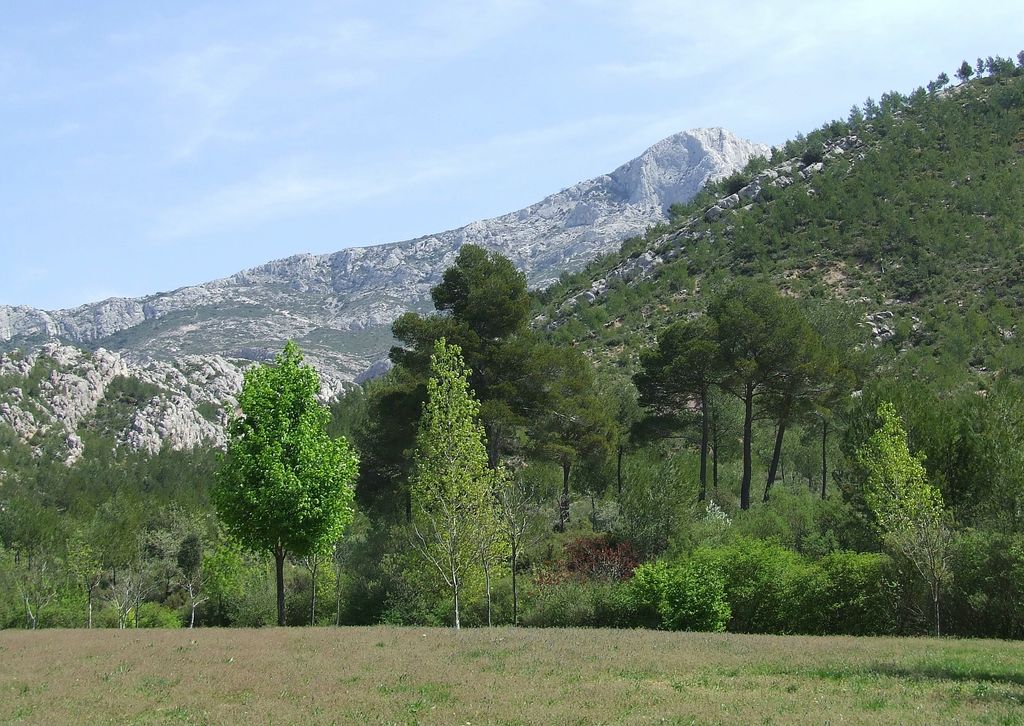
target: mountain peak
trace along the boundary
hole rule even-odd
[[[671,205],[691,199],[707,181],[721,178],[744,166],[751,157],[769,154],[769,147],[742,139],[721,128],[698,128],[674,134],[654,144],[636,158],[614,171],[610,176],[616,189],[624,201],[632,205],[657,206],[664,210]]]

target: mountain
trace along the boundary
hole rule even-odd
[[[429,290],[466,242],[501,251],[526,273],[532,286],[543,287],[598,256],[618,248],[622,240],[665,220],[669,206],[691,199],[707,183],[735,172],[768,148],[739,139],[723,129],[700,129],[670,136],[611,173],[572,186],[518,212],[410,241],[344,250],[330,255],[299,255],[240,272],[228,278],[136,299],[116,298],[71,309],[48,312],[25,307],[0,306],[0,388],[0,423],[12,429],[17,440],[70,465],[82,457],[86,441],[114,439],[115,445],[156,454],[165,444],[176,451],[224,443],[223,427],[241,384],[241,370],[252,361],[271,358],[288,338],[296,340],[321,374],[323,399],[337,395],[350,380],[387,370],[381,363],[391,343],[390,324],[401,312],[429,307]]]
[[[0,344],[9,349],[53,341],[119,352],[130,358],[171,361],[185,355],[219,355],[230,359],[261,360],[279,350],[286,339],[295,339],[338,390],[384,356],[391,342],[389,325],[403,311],[424,309],[429,303],[429,290],[465,242],[500,251],[525,272],[532,287],[543,287],[598,256],[617,248],[622,240],[666,219],[669,206],[690,200],[708,180],[720,179],[743,167],[752,157],[768,153],[767,147],[740,139],[723,129],[698,129],[670,136],[611,173],[576,184],[522,210],[456,229],[397,243],[347,249],[329,255],[298,255],[237,273],[228,278],[135,299],[115,298],[66,310],[44,311],[26,307],[0,306]]]

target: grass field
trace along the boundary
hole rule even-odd
[[[826,638],[592,630],[479,629],[456,632],[438,629],[373,627],[369,628],[160,631],[9,631],[0,633],[0,721],[34,723],[594,723],[1024,723],[1024,642],[830,637]]]

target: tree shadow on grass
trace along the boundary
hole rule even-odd
[[[961,693],[971,700],[979,702],[1024,704],[1024,673],[1012,671],[996,671],[984,668],[965,667],[941,664],[919,664],[915,666],[905,666],[889,664],[877,664],[865,669],[865,673],[917,682],[944,682],[956,684],[955,688],[960,689],[966,687]]]
[[[913,666],[886,664],[875,664],[864,669],[862,672],[910,680],[942,680],[958,682],[973,682],[1024,687],[1024,672],[1010,671],[996,671],[982,668],[964,667],[948,664],[934,664],[926,663]]]

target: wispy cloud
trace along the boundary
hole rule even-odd
[[[524,159],[583,136],[604,136],[612,129],[623,129],[616,145],[631,149],[651,140],[651,133],[672,132],[664,120],[638,114],[610,114],[504,134],[446,149],[419,150],[415,158],[406,158],[388,166],[357,170],[326,170],[306,161],[295,160],[268,168],[249,178],[238,180],[200,198],[183,203],[157,214],[152,232],[154,239],[170,240],[214,233],[227,228],[243,227],[304,214],[345,209],[376,198],[400,194],[407,196],[423,185],[450,182],[455,186],[471,177],[522,164]]]
[[[331,173],[296,164],[285,168],[270,168],[252,177],[227,185],[200,199],[184,203],[158,214],[152,233],[155,238],[167,240],[213,233],[226,228],[249,227],[265,222],[328,210],[339,210],[401,189],[458,174],[460,169],[452,165],[429,166],[402,173]]]

